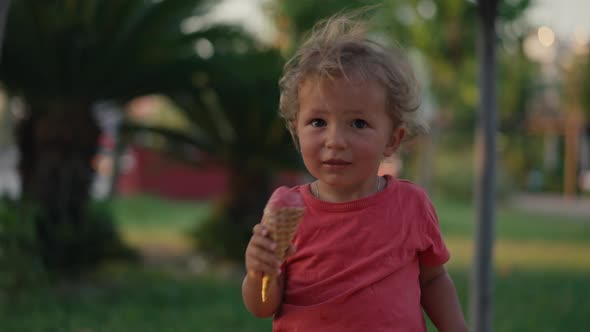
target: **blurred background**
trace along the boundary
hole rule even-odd
[[[385,161],[379,171],[422,184],[433,198],[452,257],[449,268],[467,313],[475,222],[474,169],[481,149],[476,130],[478,101],[477,12],[475,1],[461,0],[319,0],[54,0],[50,1],[2,0],[0,7],[10,8],[0,23],[4,28],[0,66],[0,331],[270,331],[271,321],[251,317],[242,305],[240,287],[244,275],[243,254],[253,225],[259,222],[267,198],[278,185],[294,185],[310,181],[278,113],[278,81],[282,67],[314,23],[339,11],[380,4],[368,10],[374,38],[386,44],[400,43],[407,51],[422,87],[422,115],[430,122],[431,132],[407,143],[396,157]],[[585,0],[500,0],[497,22],[498,90],[498,199],[494,256],[494,331],[586,331],[590,323],[590,154],[590,3]]]

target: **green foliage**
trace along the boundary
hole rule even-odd
[[[156,1],[130,0],[125,2],[109,0],[63,0],[41,1],[13,0],[8,17],[2,58],[0,64],[0,78],[11,92],[24,95],[29,103],[35,100],[124,100],[149,93],[170,91],[187,80],[186,72],[202,63],[194,54],[193,43],[202,33],[186,35],[181,32],[182,19],[203,13],[205,1]]]
[[[416,49],[425,56],[431,82],[422,82],[427,84],[426,88],[431,89],[441,116],[452,121],[453,128],[458,129],[467,136],[473,135],[479,98],[478,83],[477,43],[479,36],[479,29],[477,8],[474,2],[459,0],[447,1],[443,4],[436,3],[433,17],[425,17],[420,8],[422,1],[414,0],[404,1],[385,1],[386,10],[381,15],[381,24],[391,39],[399,41],[404,47]],[[528,96],[527,91],[530,85],[532,63],[523,55],[521,43],[526,31],[523,14],[530,5],[530,0],[500,1],[497,21],[499,46],[497,50],[500,73],[499,111],[503,119],[512,120],[523,118],[514,117],[524,110],[523,105]]]
[[[475,163],[471,146],[461,147],[455,146],[453,149],[446,147],[445,152],[436,155],[432,162],[437,166],[432,171],[434,185],[433,188],[434,192],[439,193],[451,198],[456,199],[467,200],[473,197],[475,188],[476,174],[474,173]],[[504,160],[500,160],[498,172],[496,176],[496,195],[501,200],[509,197],[509,193],[513,191],[515,184],[513,180],[503,166]]]
[[[228,258],[238,262],[242,262],[245,250],[252,234],[252,229],[254,225],[260,222],[265,205],[271,193],[272,174],[270,171],[266,172],[259,165],[252,168],[243,167],[233,171],[233,176],[231,180],[231,188],[229,193],[219,201],[213,209],[211,214],[202,225],[196,228],[194,234],[197,241],[197,247],[218,257]]]
[[[136,255],[132,250],[122,243],[114,229],[113,218],[110,205],[104,202],[94,202],[86,214],[86,219],[78,223],[54,223],[52,232],[44,232],[43,227],[47,222],[46,218],[34,204],[23,201],[11,201],[4,198],[0,205],[0,289],[11,289],[15,291],[43,283],[54,277],[59,277],[65,270],[69,276],[75,276],[107,259],[115,259],[126,260],[134,259]]]
[[[539,65],[532,62],[524,53],[523,46],[523,36],[520,36],[513,40],[506,38],[502,41],[501,46],[504,51],[500,52],[498,62],[500,63],[498,79],[501,84],[498,84],[499,93],[498,108],[498,114],[500,125],[500,130],[514,137],[518,135],[518,133],[524,125],[526,118],[527,103],[534,95],[537,83],[537,75],[539,71]],[[523,149],[521,152],[526,153]]]
[[[192,130],[188,133],[155,127],[147,127],[135,124],[133,130],[147,130],[161,135],[173,141],[191,145],[207,153],[213,164],[225,166],[229,171],[229,193],[219,201],[219,207],[194,234],[198,248],[216,255],[241,261],[253,225],[258,222],[267,199],[271,192],[272,177],[278,170],[302,168],[302,164],[283,121],[278,115],[279,92],[277,83],[284,60],[276,50],[257,47],[254,40],[235,30],[234,34],[220,35],[210,40],[216,50],[222,50],[207,60],[208,66],[203,71],[195,72],[194,86],[183,93],[171,96],[191,123]]]
[[[0,202],[0,303],[3,299],[3,295],[13,295],[18,292],[39,285],[44,282],[44,270],[42,264],[36,237],[34,218],[35,213],[35,209],[29,204],[13,201],[7,198],[3,198]]]
[[[585,117],[587,123],[590,118],[590,96],[586,92],[590,87],[590,53],[575,51],[570,57],[567,64],[561,68],[561,75],[563,79],[561,83],[562,93],[565,96],[563,104],[566,111],[580,110]],[[586,51],[589,47],[588,46],[575,46],[578,48],[586,47]]]
[[[19,164],[23,194],[38,207],[34,218],[37,234],[35,241],[41,252],[44,264],[52,270],[75,271],[121,251],[125,252],[116,235],[107,208],[88,206],[90,184],[94,174],[91,163],[97,149],[98,129],[92,114],[92,106],[105,100],[122,103],[139,96],[152,93],[173,93],[191,84],[193,71],[204,66],[204,61],[194,52],[194,43],[205,35],[219,33],[208,29],[184,33],[181,28],[186,19],[203,14],[214,1],[177,0],[171,1],[129,0],[57,0],[45,1],[13,0],[8,14],[0,67],[0,80],[9,93],[22,96],[27,106],[27,115],[19,125],[17,132],[21,160]]]
[[[581,69],[582,73],[582,86],[579,91],[590,91],[590,54],[588,54],[585,60]],[[583,93],[581,94],[583,110],[587,119],[590,119],[590,95],[587,93]]]
[[[233,183],[241,176],[240,168],[245,167],[260,173],[271,173],[279,167],[298,167],[297,154],[292,148],[290,138],[277,114],[278,96],[277,80],[284,61],[278,52],[266,49],[240,30],[226,26],[213,26],[192,30],[189,24],[209,10],[214,1],[175,0],[171,1],[133,0],[123,2],[115,0],[58,0],[38,2],[23,0],[14,0],[8,19],[4,51],[0,64],[0,78],[11,92],[23,95],[34,117],[46,112],[88,113],[95,102],[105,100],[123,102],[138,96],[154,93],[164,94],[181,107],[191,125],[190,131],[133,124],[126,126],[128,130],[149,130],[176,141],[190,144],[209,154],[215,162],[235,171],[232,175]],[[77,240],[77,235],[86,239],[87,226],[78,224],[79,217],[61,213],[53,204],[44,201],[40,223],[46,224],[44,242],[60,251],[79,247],[86,242]],[[31,174],[36,174],[37,153],[48,150],[34,144],[24,146],[38,129],[32,128],[30,132],[22,137],[21,154],[30,161]],[[84,258],[59,254],[49,261],[66,265],[64,259],[87,260]],[[240,191],[227,201],[229,211],[236,211],[235,204],[245,192]],[[194,51],[200,45],[209,45],[212,51],[208,56]],[[96,144],[81,147],[88,151],[94,151]],[[229,218],[241,221],[240,215],[234,213]],[[40,182],[31,175],[25,182]],[[52,187],[44,190],[59,193],[58,188]],[[255,202],[250,209],[258,209],[261,204]],[[63,132],[54,127],[47,132]],[[84,141],[72,134],[73,141]],[[269,188],[261,188],[260,193],[267,193]],[[61,241],[74,241],[69,244],[57,244]],[[101,230],[100,234],[108,235],[108,230]],[[82,160],[87,166],[90,160]]]
[[[378,10],[378,6],[382,1],[372,0],[325,0],[320,2],[312,0],[285,0],[277,3],[274,9],[274,14],[278,19],[280,32],[284,37],[288,39],[285,52],[290,55],[302,40],[307,32],[320,20],[328,18],[338,12],[345,12],[362,9],[368,13]]]
[[[58,275],[64,272],[68,275],[75,276],[84,271],[95,266],[108,259],[115,259],[128,260],[136,258],[136,254],[122,242],[114,226],[114,219],[109,202],[94,201],[83,215],[84,219],[76,222],[69,222],[51,219],[46,215],[39,213],[34,217],[39,233],[38,244],[43,262],[47,269],[52,273],[58,272]],[[51,232],[45,231],[47,225],[51,225]]]
[[[215,51],[214,55],[206,61],[206,66],[191,73],[191,82],[178,91],[170,95],[171,100],[177,105],[190,125],[190,130],[175,130],[155,125],[147,126],[136,123],[126,123],[126,129],[133,131],[146,131],[161,135],[173,142],[188,144],[208,153],[215,163],[220,163],[231,169],[240,169],[242,166],[262,170],[274,170],[282,168],[296,168],[301,167],[297,153],[293,148],[290,136],[277,112],[279,95],[278,81],[284,61],[278,51],[261,46],[251,37],[236,29],[219,30],[208,39]]]
[[[400,42],[405,48],[418,50],[425,58],[428,82],[422,82],[426,89],[430,89],[438,109],[439,116],[452,121],[452,125],[459,129],[467,135],[471,135],[475,117],[478,99],[477,88],[477,80],[476,43],[478,30],[476,6],[472,3],[462,0],[447,1],[443,4],[436,4],[434,13],[432,17],[426,17],[418,11],[420,1],[414,0],[404,1],[385,1],[386,8],[381,15],[380,23],[389,38],[395,42]]]
[[[193,233],[196,241],[196,245],[198,249],[217,259],[228,259],[237,262],[243,261],[246,247],[252,234],[251,229],[245,226],[250,225],[260,222],[260,218],[240,218],[239,222],[232,218],[226,213],[217,213],[205,220]]]
[[[533,173],[538,172],[541,177],[541,168],[543,164],[543,157],[544,143],[542,137],[524,133],[520,134],[510,133],[512,134],[502,134],[498,135],[499,154],[502,161],[501,165],[505,172],[512,176],[513,183],[513,187],[520,191],[533,191],[546,190],[547,180],[555,178],[555,180],[562,181],[561,175],[557,174],[544,174],[543,178],[535,179]]]

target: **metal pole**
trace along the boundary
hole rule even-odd
[[[477,213],[476,238],[471,291],[470,318],[472,332],[492,332],[493,284],[493,255],[495,208],[495,185],[497,156],[496,155],[497,107],[495,38],[496,40],[495,23],[497,12],[497,0],[480,0],[478,4],[480,37],[478,41],[480,101],[479,128],[483,142],[483,149],[482,159],[479,164],[477,184],[476,183]]]

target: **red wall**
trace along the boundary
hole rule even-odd
[[[122,171],[118,183],[118,192],[123,195],[138,193],[149,193],[173,199],[191,199],[202,200],[211,199],[221,196],[228,188],[228,173],[223,167],[208,167],[198,168],[168,157],[155,151],[137,146],[131,148],[132,157],[134,161],[128,170]],[[277,176],[276,186],[283,185],[292,186],[304,182],[304,175],[299,172],[283,172]]]
[[[209,199],[219,196],[227,190],[228,180],[226,171],[219,167],[211,167],[197,168],[167,157],[155,151],[140,147],[134,146],[131,151],[134,160],[133,165],[129,170],[122,172],[118,184],[119,194],[129,194],[142,192],[155,194],[174,199]]]

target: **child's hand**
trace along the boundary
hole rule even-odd
[[[249,311],[258,317],[269,317],[276,313],[282,301],[284,286],[284,280],[280,275],[281,259],[275,252],[277,245],[272,239],[269,229],[261,224],[257,224],[253,229],[253,234],[246,249],[245,258],[245,263],[247,271],[247,275],[244,279],[242,286],[242,296],[245,304]],[[294,247],[291,245],[287,250],[287,255],[294,253]],[[269,278],[262,278],[265,276]]]
[[[268,230],[262,224],[257,224],[253,229],[253,234],[247,247],[245,255],[245,259],[246,269],[249,275],[261,278],[263,273],[271,276],[275,276],[281,273],[280,267],[281,261],[274,251],[276,247],[276,243],[270,238]],[[294,253],[294,248],[291,244],[286,255],[290,255]]]

